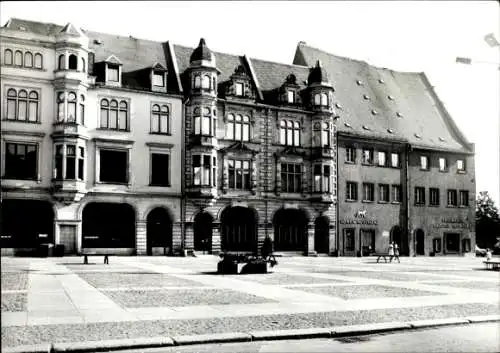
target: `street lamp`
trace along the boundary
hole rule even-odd
[[[470,65],[474,63],[478,63],[497,66],[498,70],[500,70],[500,64],[496,62],[482,61],[478,60],[474,60],[468,57],[456,57],[456,63],[462,63],[460,64]],[[500,47],[500,44],[493,33],[490,33],[484,36],[484,38],[485,42],[491,47]]]

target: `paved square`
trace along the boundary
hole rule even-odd
[[[219,258],[214,256],[200,256],[196,258],[155,257],[110,257],[110,265],[96,264],[82,265],[81,257],[49,258],[2,258],[2,347],[49,342],[65,342],[119,338],[129,338],[276,329],[323,327],[369,323],[498,314],[500,280],[497,272],[482,270],[482,259],[457,257],[437,258],[402,258],[402,263],[378,264],[367,258],[297,257],[281,258],[273,273],[264,275],[216,275],[215,271]]]

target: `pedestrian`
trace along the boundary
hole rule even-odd
[[[396,260],[397,258],[398,263],[400,263],[399,254],[399,247],[397,243],[395,243],[394,246],[394,256]]]
[[[394,255],[394,246],[392,241],[389,245],[388,253],[389,259],[390,257],[390,262],[392,262]]]
[[[490,249],[488,247],[486,250],[486,261],[488,261],[492,260],[492,253]]]

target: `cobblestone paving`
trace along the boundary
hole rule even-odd
[[[482,267],[482,259],[466,258],[401,258],[401,264],[375,264],[372,259],[319,257],[315,258],[295,257],[279,259],[279,265],[272,274],[227,276],[213,275],[219,258],[214,256],[202,256],[195,258],[151,257],[111,257],[109,266],[98,263],[103,259],[95,258],[95,264],[83,265],[81,257],[50,258],[45,259],[1,258],[2,298],[2,347],[49,342],[59,342],[144,337],[293,328],[328,327],[339,325],[497,314],[500,308],[498,304],[499,279],[498,272],[476,270]],[[47,310],[49,306],[63,308],[55,312]]]

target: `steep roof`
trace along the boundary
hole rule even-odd
[[[339,131],[361,135],[404,139],[416,146],[463,151],[471,151],[471,146],[459,130],[438,98],[424,73],[404,73],[375,67],[364,62],[338,56],[331,54],[319,49],[308,46],[302,42],[297,45],[294,64],[313,66],[317,60],[321,61],[328,73],[329,79],[335,90],[334,96],[337,104],[335,108],[340,118],[337,124]],[[391,129],[392,133],[387,130]]]

